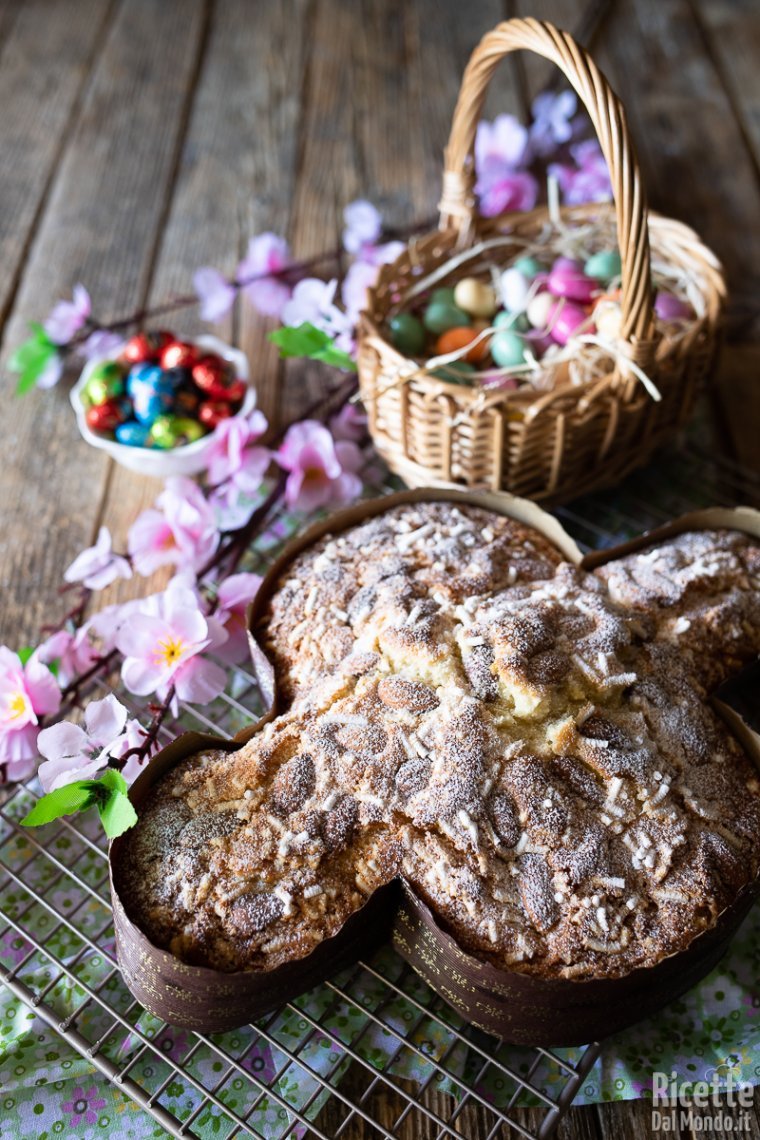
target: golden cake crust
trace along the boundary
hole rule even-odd
[[[760,864],[760,778],[704,695],[760,649],[757,547],[745,536],[726,531],[695,533],[629,556],[590,574],[569,565],[542,536],[514,521],[468,506],[424,502],[395,508],[351,530],[323,539],[290,564],[261,621],[287,710],[237,753],[207,752],[177,766],[154,787],[123,850],[119,889],[128,912],[153,941],[187,961],[223,969],[267,969],[304,955],[341,926],[378,886],[401,874],[465,949],[500,967],[547,977],[616,977],[681,950],[729,905]]]

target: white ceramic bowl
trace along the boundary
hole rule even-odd
[[[118,358],[119,353],[114,353],[88,361],[70,394],[71,403],[76,415],[80,433],[88,444],[103,450],[122,466],[139,473],[160,478],[176,475],[191,475],[199,473],[206,467],[206,455],[213,439],[212,432],[198,440],[170,450],[165,450],[128,446],[95,433],[86,423],[86,410],[82,397],[82,393],[95,368],[105,361]],[[237,377],[249,382],[248,360],[243,352],[227,345],[214,336],[205,335],[199,337],[182,339],[206,351],[215,353],[233,365]],[[248,415],[256,405],[256,392],[248,385],[243,403],[236,416]]]

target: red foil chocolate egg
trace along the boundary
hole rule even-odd
[[[122,355],[125,360],[131,364],[157,361],[160,353],[171,343],[175,340],[173,334],[165,330],[156,330],[148,332],[140,332],[129,339],[124,347]]]
[[[232,370],[226,362],[214,354],[209,354],[202,357],[192,369],[192,377],[194,382],[206,395],[210,400],[215,401],[221,400],[234,403],[242,399],[245,392],[245,383],[235,378]]]
[[[199,359],[199,351],[196,346],[177,340],[172,340],[160,353],[159,362],[162,368],[166,369],[183,368],[192,369]]]
[[[126,419],[125,408],[123,402],[116,399],[112,399],[86,409],[86,423],[94,432],[111,432]]]
[[[201,404],[198,414],[199,421],[209,428],[213,429],[223,420],[233,415],[233,409],[229,402],[218,400],[209,400]]]

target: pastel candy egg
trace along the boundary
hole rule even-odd
[[[550,334],[553,340],[561,345],[565,345],[578,331],[579,327],[588,321],[588,315],[585,309],[580,306],[569,301],[562,303],[556,303],[553,311],[550,315],[551,325]]]
[[[607,340],[614,340],[619,337],[622,325],[622,311],[619,304],[610,300],[602,300],[594,307],[593,314],[594,323],[597,331],[601,337]]]
[[[515,332],[505,329],[495,334],[490,345],[492,358],[497,366],[506,368],[516,366],[525,363],[525,343],[522,337]]]
[[[529,322],[534,328],[541,329],[545,329],[548,324],[550,315],[554,310],[556,303],[556,299],[549,293],[543,292],[535,295],[529,303],[526,312]]]
[[[473,277],[468,277],[458,282],[454,291],[454,303],[466,313],[474,317],[491,317],[496,310],[497,305],[495,292],[492,286]]]
[[[472,377],[476,370],[473,365],[464,360],[458,360],[453,362],[440,366],[432,371],[431,375],[446,382],[459,385],[470,386]]]
[[[622,267],[620,253],[616,250],[603,250],[595,253],[587,260],[584,266],[585,275],[600,281],[607,282],[621,275]]]
[[[455,287],[445,286],[434,288],[431,294],[431,301],[445,301],[451,304],[455,303],[454,299]]]
[[[462,327],[448,330],[439,337],[435,346],[435,355],[445,355],[465,348],[477,338],[481,330],[471,327]],[[489,346],[485,337],[467,352],[464,359],[475,363],[481,360],[487,355]]]
[[[655,314],[663,321],[681,320],[693,318],[694,314],[692,307],[686,302],[674,295],[666,292],[658,292],[654,305]]]
[[[575,263],[566,258],[556,260],[548,277],[547,285],[549,290],[555,297],[561,297],[587,304],[598,290],[598,282],[584,274],[583,270]]]
[[[536,258],[528,255],[516,259],[511,268],[517,270],[527,278],[532,278],[543,272],[543,268]]]
[[[502,310],[493,318],[492,325],[496,328],[510,328],[515,331],[525,332],[531,327],[526,314],[521,312],[510,312],[506,310]]]
[[[424,313],[423,322],[426,329],[437,336],[451,328],[469,325],[469,316],[455,304],[441,300],[442,301],[431,301]]]
[[[150,429],[148,425],[142,424],[135,420],[129,420],[116,426],[115,433],[117,441],[127,446],[138,447],[147,447]]]
[[[399,313],[390,319],[389,326],[392,344],[401,352],[407,355],[416,355],[423,352],[426,341],[426,333],[421,321],[410,313]]]
[[[530,280],[525,274],[515,267],[510,267],[502,273],[499,282],[499,289],[500,295],[506,309],[515,312],[521,312],[525,309],[528,299],[530,287]]]

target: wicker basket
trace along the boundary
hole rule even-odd
[[[719,261],[686,225],[648,212],[637,160],[621,103],[589,56],[569,35],[534,19],[513,19],[497,26],[476,48],[465,71],[446,152],[439,230],[409,244],[397,261],[383,268],[359,322],[359,378],[374,443],[391,468],[410,485],[486,487],[555,502],[615,481],[640,464],[690,416],[698,384],[713,360],[725,285]],[[556,232],[548,208],[484,219],[477,214],[474,192],[474,138],[489,81],[500,58],[516,49],[530,49],[558,65],[587,107],[610,171],[615,203],[563,208],[562,226],[593,222],[617,238],[622,260],[622,328],[616,350],[593,381],[574,382],[567,364],[557,366],[551,390],[538,392],[528,384],[509,392],[455,385],[431,375],[391,345],[382,331],[388,317],[403,307],[404,295],[423,276],[446,264],[453,254],[500,235],[516,239],[500,245],[492,258],[506,265],[543,234]],[[656,328],[652,305],[650,242],[655,261],[687,276],[698,302],[698,318],[676,333]],[[655,400],[642,382],[642,372],[662,397]],[[450,284],[463,273],[461,267],[435,284]]]

